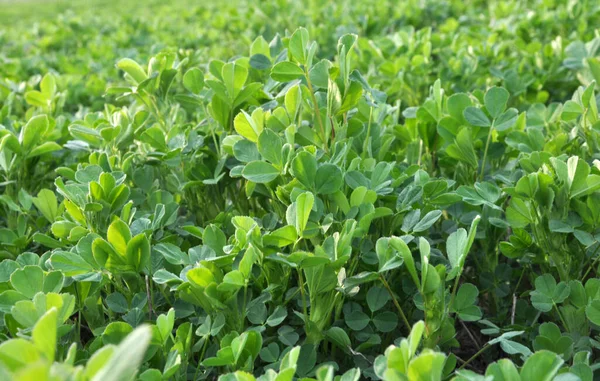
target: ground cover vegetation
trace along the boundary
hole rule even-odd
[[[0,378],[4,380],[229,380],[251,381],[332,380],[592,381],[600,365],[600,126],[597,89],[600,72],[600,5],[596,1],[322,1],[148,2],[33,2],[0,1]]]

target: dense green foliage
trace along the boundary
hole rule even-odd
[[[186,1],[137,3],[111,0],[94,5],[77,2],[62,13],[47,3],[26,2],[0,10],[0,317],[0,379],[5,380],[306,380],[593,380],[600,363],[600,121],[596,83],[600,80],[600,6],[594,1],[531,0],[525,1],[242,1],[196,5]]]

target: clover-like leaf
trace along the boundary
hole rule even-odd
[[[547,312],[551,310],[556,305],[561,303],[569,296],[570,290],[568,286],[564,281],[557,284],[553,276],[549,274],[545,274],[537,277],[535,281],[535,290],[531,292],[531,300],[534,307],[540,311]]]

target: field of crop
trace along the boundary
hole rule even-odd
[[[600,118],[596,88],[600,78],[600,2],[593,0],[352,0],[260,1],[0,0],[0,379],[20,381],[253,381],[373,381],[591,381],[600,379]]]

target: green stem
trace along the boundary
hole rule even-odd
[[[307,83],[315,111],[315,115],[318,121],[319,125],[324,148],[325,151],[328,152],[327,142],[327,138],[321,117],[320,109],[319,108],[316,97],[314,93],[313,87],[311,82],[309,73],[307,69],[305,69],[305,75]]]
[[[370,140],[371,130],[372,118],[373,108],[371,105],[370,110],[367,131],[364,142],[363,147],[363,153],[362,155],[364,159],[366,153],[368,152],[368,148]]]
[[[516,295],[521,282],[523,278],[525,273],[526,273],[528,269],[527,265],[523,271],[522,271],[517,283],[512,294],[515,295]]]
[[[398,301],[385,278],[381,273],[380,275],[380,279],[384,286],[387,290],[392,299],[394,304],[400,315],[404,323],[407,328],[409,333],[412,329],[412,328]]]
[[[448,308],[448,311],[451,311],[455,298],[459,282],[461,274],[460,272],[456,277],[454,283],[452,292],[451,297]]]
[[[492,346],[488,344],[486,344],[477,352],[470,358],[461,365],[458,369],[459,370],[463,369],[466,366],[471,362],[478,357],[483,353],[489,348]]]
[[[299,283],[300,290],[302,298],[303,307],[303,311],[305,318],[305,324],[308,324],[308,318],[309,320],[307,309],[307,305],[305,292],[304,287],[304,281],[301,269],[298,269]]]
[[[243,300],[242,317],[240,323],[240,331],[244,331],[246,311],[247,300],[248,280],[245,281],[244,290]]]
[[[485,165],[487,154],[489,147],[491,139],[493,128],[494,130],[493,124],[490,128],[487,138],[482,161],[482,165],[480,175],[480,180],[483,180],[484,171],[485,169]]]
[[[593,269],[594,265],[600,260],[600,256],[597,256],[589,266],[586,272],[581,279],[584,280],[592,269]],[[594,251],[594,253],[592,256],[596,255],[597,252],[600,247],[600,243]]]
[[[568,281],[569,277],[568,270],[563,267],[564,261],[556,255],[555,249],[549,245],[550,240],[547,235],[542,223],[543,218],[539,213],[539,206],[534,201],[534,205],[535,211],[534,216],[536,224],[534,226],[534,232],[538,231],[538,227],[541,227],[539,232],[535,233],[536,239],[539,246],[551,257],[553,262],[557,269],[561,281]]]
[[[153,308],[152,297],[149,279],[148,275],[145,275],[146,290],[148,303],[148,310],[149,320],[152,320]]]
[[[563,326],[567,332],[569,331],[568,326],[565,321],[559,309],[555,303],[553,303],[554,308],[555,308],[560,320],[563,325]]]
[[[197,380],[198,378],[197,376],[201,365],[204,358],[205,353],[208,346],[209,338],[205,336],[204,338],[204,342],[202,348],[199,359],[194,376],[194,380]]]
[[[169,298],[164,288],[159,285],[157,288],[158,288],[160,292],[163,296],[167,302],[168,304],[172,304],[171,300]]]

